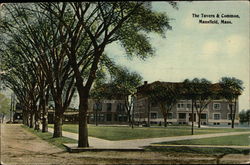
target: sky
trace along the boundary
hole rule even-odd
[[[115,43],[108,46],[105,50],[108,55],[118,64],[125,66],[132,71],[137,71],[143,77],[143,81],[150,83],[155,81],[180,82],[187,78],[189,79],[198,78],[205,78],[213,83],[219,82],[220,78],[226,76],[231,77],[235,77],[243,81],[244,90],[242,95],[239,98],[239,109],[250,109],[250,95],[249,91],[250,73],[249,67],[250,63],[249,52],[249,1],[213,1],[207,2],[203,1],[183,2],[178,3],[179,10],[174,9],[167,2],[152,2],[153,10],[160,12],[165,12],[169,18],[171,18],[170,24],[173,30],[166,31],[166,38],[162,38],[158,35],[154,34],[149,34],[151,43],[155,50],[155,56],[149,58],[144,61],[137,58],[128,59],[122,47]],[[233,22],[231,24],[199,24],[200,19],[204,20],[217,19],[220,21],[223,18],[201,18],[200,14],[213,15],[222,14],[226,15],[228,14],[239,15],[240,18],[225,18],[225,20]],[[200,15],[198,18],[193,17],[193,13]],[[11,92],[6,92],[9,97]]]
[[[149,58],[144,61],[136,58],[128,59],[122,47],[116,43],[109,45],[104,51],[119,64],[127,67],[132,71],[137,71],[143,77],[143,81],[150,83],[155,81],[180,82],[187,78],[189,79],[198,78],[205,78],[213,83],[219,82],[220,78],[225,76],[238,78],[243,81],[244,90],[242,95],[239,98],[239,109],[249,109],[250,98],[249,89],[250,76],[249,67],[250,63],[249,52],[249,2],[245,1],[225,1],[221,2],[215,1],[206,2],[202,1],[190,2],[179,2],[177,10],[171,7],[167,2],[152,2],[153,10],[160,12],[164,12],[172,19],[170,23],[172,30],[166,32],[166,38],[162,38],[158,35],[154,34],[149,34],[151,43],[155,50],[155,56]],[[222,19],[233,22],[231,24],[200,24],[199,19],[206,20],[218,20],[219,23]],[[220,18],[201,18],[201,14],[208,15],[219,15]],[[238,15],[240,18],[221,18],[222,14],[227,15]],[[199,18],[194,18],[192,13],[199,14]]]

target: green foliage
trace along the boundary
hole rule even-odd
[[[155,84],[148,92],[149,96],[152,101],[152,102],[157,103],[162,103],[166,105],[166,106],[170,106],[171,104],[175,105],[176,104],[180,94],[179,93],[179,88],[173,84],[171,84],[157,83],[159,84]]]
[[[93,89],[91,91],[91,96],[94,98],[99,99],[103,98],[104,99],[113,99],[117,98],[124,99],[130,95],[134,95],[135,91],[136,93],[136,88],[141,84],[142,78],[138,73],[134,72],[130,72],[127,68],[123,67],[115,66],[111,72],[111,78],[110,82],[106,82],[104,81],[102,82],[98,81],[95,85]]]
[[[135,56],[139,57],[143,59],[148,58],[146,57],[151,56],[155,53],[151,45],[147,36],[147,34],[153,32],[165,37],[165,31],[167,30],[171,30],[171,25],[170,27],[169,21],[170,19],[163,13],[156,12],[151,10],[152,9],[144,6],[146,5],[140,5],[129,19],[118,29],[116,34],[121,44],[124,48],[128,56],[132,57]]]
[[[9,99],[5,97],[6,96],[1,93],[0,94],[0,114],[3,116],[7,115],[9,113],[10,105],[10,100]]]
[[[183,88],[184,96],[194,100],[206,100],[213,97],[214,92],[211,87],[213,87],[212,86],[211,82],[204,78],[201,79],[195,78],[193,80],[185,79],[183,82]]]
[[[150,2],[67,2],[53,2],[49,3],[7,4],[4,27],[0,29],[6,32],[5,35],[15,41],[8,46],[13,64],[16,56],[20,56],[21,62],[29,62],[34,65],[30,65],[20,72],[27,73],[32,72],[32,76],[27,78],[20,79],[23,85],[26,83],[35,90],[34,86],[41,86],[37,83],[41,77],[36,75],[43,75],[49,85],[55,104],[62,104],[57,106],[59,110],[63,112],[69,104],[75,90],[74,85],[76,84],[80,96],[89,96],[89,92],[96,77],[101,75],[98,73],[98,66],[105,55],[104,51],[107,45],[118,40],[125,49],[128,56],[137,56],[143,59],[154,54],[153,49],[149,41],[149,33],[157,33],[164,37],[165,31],[170,29],[169,20],[166,14],[153,11],[150,7]],[[125,83],[119,89],[126,90],[130,93],[134,93],[133,84]],[[10,84],[15,83],[16,87],[18,83],[14,81],[9,81]],[[16,49],[12,49],[11,45],[19,47]],[[86,113],[82,106],[80,112]],[[14,76],[10,76],[11,80],[15,80]],[[65,92],[65,97],[61,98],[63,92]],[[171,2],[172,7],[177,4]],[[29,88],[29,95],[32,95],[30,92],[32,88]],[[81,115],[80,120],[85,120]],[[22,87],[14,92],[22,90]],[[9,64],[6,59],[5,64]],[[28,99],[35,98],[33,96]],[[80,105],[85,105],[81,102]]]
[[[151,102],[157,104],[160,108],[160,109],[165,121],[165,127],[167,126],[167,122],[166,122],[168,114],[177,103],[177,102],[180,97],[180,89],[178,85],[174,83],[155,82],[147,91],[147,93]]]
[[[234,77],[222,77],[219,83],[221,87],[220,94],[223,97],[230,101],[232,101],[232,100],[237,98],[238,96],[242,94],[242,92],[244,89],[243,85],[243,81],[238,79]]]
[[[239,114],[240,120],[241,123],[246,122],[250,123],[250,109],[246,110],[239,111],[241,112]]]

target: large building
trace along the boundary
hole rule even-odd
[[[89,99],[88,110],[88,123],[95,124],[95,123],[102,124],[128,124],[128,120],[127,113],[125,107],[125,102],[120,93],[115,96],[112,95],[112,98],[100,99]],[[177,83],[161,82],[157,81],[149,84],[145,82],[144,85],[137,88],[136,98],[134,102],[134,118],[135,124],[147,124],[149,120],[151,124],[163,124],[164,120],[162,113],[157,103],[151,101],[145,92],[143,92],[145,89],[156,84],[160,84],[175,85],[181,88],[182,84],[181,82]],[[218,98],[211,101],[205,108],[202,112],[201,117],[201,125],[231,125],[231,118],[230,109],[228,101],[222,98]],[[191,124],[192,108],[192,104],[191,100],[187,100],[183,98],[177,101],[177,103],[168,114],[167,120],[168,124],[173,124],[180,125]],[[71,103],[69,107],[64,114],[63,123],[78,123],[78,96],[75,96]],[[50,101],[48,118],[48,122],[51,124],[54,123],[54,110],[53,101]],[[236,105],[235,125],[239,124],[238,110],[239,112],[238,99]],[[194,107],[194,121],[196,125],[198,122],[198,115]],[[23,115],[18,111],[14,116],[20,120]],[[216,88],[216,84],[212,85]]]
[[[95,124],[95,123],[102,124],[123,124],[127,123],[127,114],[125,108],[125,104],[124,100],[118,99],[100,99],[102,100],[89,99],[88,108],[89,106],[87,117],[88,115],[88,123]],[[64,120],[63,118],[64,123],[78,123],[78,108],[74,108],[70,107],[72,108],[68,108],[64,114]],[[50,124],[54,123],[54,110],[53,106],[50,106],[49,110],[48,121]]]
[[[148,87],[156,84],[156,83],[176,85],[181,85],[181,83],[177,83],[161,82],[157,81],[150,84],[146,82],[142,86],[138,87],[137,98],[135,104],[135,121],[141,123],[146,123],[149,121],[153,124],[159,124],[164,122],[163,116],[161,111],[158,105],[150,100],[150,97],[147,96],[143,90]],[[230,109],[228,101],[224,99],[214,99],[208,104],[202,112],[201,117],[201,125],[231,125],[231,120]],[[167,120],[168,124],[191,124],[192,108],[191,106],[192,104],[191,100],[180,99],[177,103],[168,114]],[[236,106],[236,110],[235,125],[239,124],[238,110],[239,112],[238,99],[237,101]],[[198,121],[198,115],[194,107],[194,121],[196,125]],[[217,85],[213,84],[215,86]]]

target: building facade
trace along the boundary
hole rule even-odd
[[[101,100],[89,99],[88,108],[89,106],[87,117],[88,115],[88,123],[93,124],[123,124],[127,123],[127,114],[125,108],[125,104],[124,100],[114,100],[116,99],[111,100],[107,100],[103,99]],[[66,123],[78,123],[78,108],[74,108],[70,107],[72,108],[68,108],[66,112],[64,113],[64,117],[63,122]],[[49,109],[49,111],[48,120],[50,124],[54,123],[54,109],[52,104]]]
[[[204,109],[201,114],[201,125],[220,125],[224,126],[227,125],[231,125],[231,118],[230,107],[228,101],[224,99],[219,99],[217,100],[212,100]],[[146,123],[150,121],[151,124],[160,124],[164,122],[164,119],[161,111],[159,107],[156,103],[151,102],[151,101],[147,95],[141,93],[142,88],[138,88],[137,97],[135,103],[135,121],[139,123]],[[168,124],[174,124],[181,125],[186,124],[190,125],[192,121],[192,101],[188,100],[180,99],[177,103],[167,115],[167,120]],[[237,98],[236,106],[235,125],[239,124],[239,117],[238,113],[239,111],[238,100]],[[194,124],[198,124],[198,114],[194,106]],[[145,83],[144,86],[151,85],[146,83]],[[199,105],[196,106],[199,107]],[[233,108],[234,110],[234,105]]]

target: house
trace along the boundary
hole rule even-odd
[[[173,85],[179,87],[177,88],[182,88],[183,83],[179,82],[175,83],[169,82],[162,82],[156,81],[150,84],[146,82],[141,86],[137,88],[137,95],[135,103],[135,116],[134,120],[139,123],[147,123],[149,120],[151,124],[159,124],[164,122],[163,116],[160,109],[156,103],[152,102],[145,91],[151,87],[157,84],[166,85]],[[216,98],[209,103],[202,112],[201,117],[201,125],[231,125],[231,119],[230,108],[229,104],[227,100],[223,98]],[[192,101],[184,98],[178,100],[177,103],[167,115],[167,120],[168,124],[191,124],[192,120],[191,115],[192,117]],[[238,113],[239,111],[238,100],[237,98],[236,106],[235,125],[239,124],[239,120]],[[194,121],[196,125],[198,122],[198,115],[194,107]],[[212,84],[212,90],[218,90],[218,84]]]

